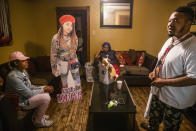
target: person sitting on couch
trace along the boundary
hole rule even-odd
[[[95,59],[99,59],[101,62],[103,58],[108,58],[108,59],[110,63],[111,64],[112,64],[115,69],[115,70],[119,77],[120,72],[119,67],[117,64],[118,64],[116,57],[116,53],[115,51],[111,49],[111,46],[109,42],[104,42],[102,45],[102,49],[97,52],[95,56]]]
[[[10,60],[10,65],[12,69],[8,75],[6,81],[6,92],[13,93],[15,93],[19,95],[19,105],[24,109],[35,109],[35,111],[32,117],[32,120],[35,127],[48,127],[52,125],[53,123],[53,121],[52,120],[48,120],[49,116],[45,114],[51,99],[49,93],[52,93],[53,91],[53,87],[51,86],[46,86],[38,87],[34,85],[32,85],[29,79],[28,72],[27,74],[26,70],[28,67],[28,61],[29,57],[25,56],[20,52],[18,51],[14,51],[16,52],[11,53],[9,58]]]

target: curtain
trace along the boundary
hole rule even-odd
[[[11,39],[10,23],[9,20],[9,12],[8,1],[6,0],[0,0],[0,46],[7,44],[8,44]]]

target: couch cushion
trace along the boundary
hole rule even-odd
[[[125,66],[127,74],[136,75],[148,75],[149,73],[149,69],[143,66],[142,67],[134,66]]]
[[[125,66],[121,67],[120,65],[119,69],[120,67],[120,76],[122,76],[126,74],[126,70]]]
[[[137,58],[137,54],[135,50],[133,49],[129,49],[130,59],[131,57],[131,63],[134,64],[136,63]]]
[[[125,61],[127,64],[128,65],[130,66],[133,65],[132,62],[130,55],[128,52],[123,52],[122,54],[121,52],[123,59],[124,57]]]
[[[35,75],[30,77],[31,83],[34,85],[47,85],[51,82],[54,77],[51,72],[37,72]]]

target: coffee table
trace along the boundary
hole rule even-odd
[[[116,82],[113,83],[109,85],[105,85],[98,82],[93,83],[92,88],[90,100],[89,109],[89,115],[88,126],[87,130],[98,131],[111,131],[109,130],[115,131],[119,130],[124,131],[135,130],[135,126],[136,122],[135,117],[136,111],[136,107],[131,94],[125,80],[123,80],[122,90],[121,88],[120,92],[116,87]],[[114,106],[110,108],[108,108],[108,102],[114,99],[116,100],[120,103],[116,106]]]

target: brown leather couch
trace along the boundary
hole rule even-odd
[[[139,51],[132,49],[131,49],[127,51],[116,51],[116,55],[117,59],[120,69],[120,80],[121,78],[125,79],[129,87],[130,86],[150,86],[151,81],[148,77],[148,75],[154,68],[156,64],[157,60],[157,58],[151,55],[145,51]],[[94,74],[95,79],[97,79],[99,78],[97,74],[98,74],[99,71],[98,66],[99,60],[95,58],[93,66],[95,67]],[[142,66],[138,66],[138,61],[141,56],[142,53],[146,54],[145,55],[144,60]],[[123,65],[123,67],[120,66]]]
[[[124,63],[124,67],[120,67],[121,76],[125,79],[129,87],[130,86],[150,86],[151,80],[148,78],[148,74],[153,71],[154,68],[156,64],[157,60],[157,58],[151,55],[145,51],[139,51],[132,49],[128,50],[130,51],[119,51],[116,53],[121,53],[122,55],[126,62]],[[142,52],[145,54],[144,60],[142,66],[138,66],[138,60]],[[127,55],[123,55],[124,53]],[[121,61],[118,59],[117,57],[118,61]],[[127,60],[128,59],[130,60]]]

